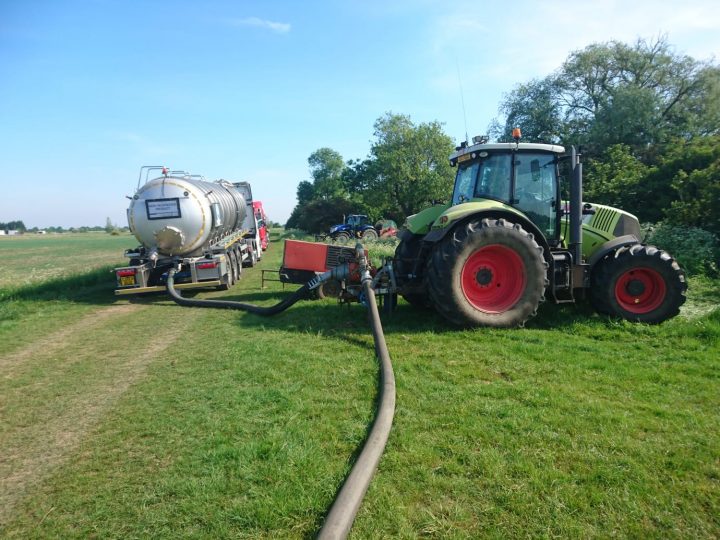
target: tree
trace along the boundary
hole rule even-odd
[[[375,207],[386,217],[400,221],[423,208],[433,199],[447,199],[452,191],[454,172],[447,159],[454,149],[453,141],[443,131],[440,122],[422,123],[416,126],[407,115],[388,113],[375,122],[375,141],[372,146],[369,160],[361,164],[362,179],[359,183],[365,186],[364,199],[368,205]]]
[[[308,161],[313,182],[314,197],[312,198],[327,200],[332,198],[341,197],[346,193],[342,180],[342,173],[345,168],[345,164],[341,155],[331,148],[324,147],[317,150],[309,156]]]
[[[505,117],[505,125],[501,125],[496,119],[489,129],[489,134],[501,141],[509,141],[512,127],[522,127],[523,140],[530,142],[559,142],[562,137],[563,125],[560,115],[560,107],[557,96],[557,90],[551,77],[543,80],[536,79],[528,83],[518,85],[511,94],[506,95],[505,100],[500,106],[500,111]]]
[[[109,216],[106,219],[106,224],[104,228],[105,232],[110,233],[112,233],[115,229],[116,228],[113,224]]]
[[[447,160],[454,149],[452,141],[442,130],[441,124],[437,122],[414,124],[409,116],[388,113],[375,122],[375,140],[367,159],[343,162],[341,154],[327,147],[313,152],[308,160],[313,181],[303,181],[298,185],[297,194],[298,202],[286,224],[286,228],[300,228],[310,232],[326,232],[329,226],[341,222],[344,214],[367,214],[372,222],[382,217],[402,222],[408,216],[427,206],[432,199],[447,199],[452,191],[454,172]]]
[[[518,125],[532,141],[546,136],[548,142],[560,141],[583,145],[591,152],[599,153],[611,144],[627,144],[637,153],[649,144],[663,143],[678,136],[688,140],[694,136],[720,133],[720,67],[710,62],[700,62],[688,56],[675,53],[664,36],[654,40],[639,39],[633,46],[615,41],[591,45],[582,50],[571,53],[560,69],[544,79],[518,86],[504,98],[499,110],[505,117],[504,123],[496,122],[495,133],[507,136],[511,128]]]
[[[676,194],[675,200],[665,207],[663,213],[670,223],[702,228],[720,236],[720,136],[698,138],[690,141],[680,141],[669,149],[659,165],[653,172],[656,176],[670,177],[672,187]]]
[[[635,213],[641,208],[647,213],[643,217],[647,220],[647,215],[661,212],[663,202],[659,202],[662,197],[658,197],[646,201],[642,201],[643,183],[649,168],[634,156],[629,146],[619,144],[611,146],[597,159],[589,159],[584,174],[584,199],[593,202],[618,207],[632,208]],[[648,204],[654,206],[648,209]],[[658,202],[658,206],[653,205]]]

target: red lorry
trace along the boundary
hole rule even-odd
[[[267,250],[270,241],[268,228],[267,227],[267,217],[264,211],[261,201],[253,201],[253,211],[255,215],[260,240],[260,244],[263,251]]]

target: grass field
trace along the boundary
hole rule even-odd
[[[340,306],[329,300],[300,303],[270,319],[239,312],[181,308],[162,296],[115,299],[109,266],[122,262],[122,250],[135,244],[127,235],[0,238],[0,536],[12,538],[53,537],[173,537],[302,538],[315,534],[368,429],[375,403],[377,366],[363,308]],[[403,302],[384,326],[397,378],[397,414],[388,447],[352,530],[352,538],[421,537],[719,537],[720,525],[720,282],[698,278],[690,280],[690,299],[679,317],[659,326],[634,325],[597,316],[586,306],[545,306],[524,329],[458,331],[431,312],[417,312]],[[246,269],[239,284],[228,292],[199,292],[198,297],[223,297],[270,305],[286,294],[278,283],[260,290],[260,268],[278,268],[282,248],[276,240],[257,269]]]

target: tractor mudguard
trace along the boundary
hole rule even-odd
[[[453,222],[452,225],[441,229],[433,229],[423,237],[423,241],[429,243],[434,244],[440,241],[460,223],[464,223],[472,219],[505,219],[511,222],[520,224],[523,228],[534,236],[536,242],[543,247],[546,260],[551,261],[550,251],[550,247],[545,237],[536,225],[519,213],[498,208],[488,210],[474,213],[470,213],[458,220]]]
[[[635,235],[624,235],[608,241],[598,247],[588,260],[587,263],[591,269],[608,254],[621,247],[642,243]]]

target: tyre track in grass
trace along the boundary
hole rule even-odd
[[[67,460],[118,401],[132,386],[144,378],[150,365],[162,359],[165,352],[198,320],[197,316],[189,318],[186,310],[158,306],[143,308],[143,317],[138,318],[136,309],[103,310],[100,322],[92,324],[87,316],[73,326],[74,332],[64,330],[65,347],[42,356],[55,363],[53,371],[40,373],[36,380],[30,382],[33,393],[27,392],[27,385],[16,389],[0,406],[0,443],[0,526],[6,525],[13,515],[15,508],[30,492]],[[114,329],[124,323],[132,333],[133,347],[128,347],[125,340],[119,339]],[[88,344],[88,330],[94,330],[97,337]],[[162,321],[157,326],[149,327],[148,321]],[[71,349],[72,355],[64,354]]]
[[[107,321],[107,319],[138,310],[143,306],[136,304],[120,304],[101,308],[87,314],[77,321],[50,334],[43,336],[18,350],[0,355],[0,376],[5,377],[11,376],[14,371],[27,362],[40,357],[45,358],[51,357],[67,344],[68,339],[73,335],[84,332],[90,332]]]

